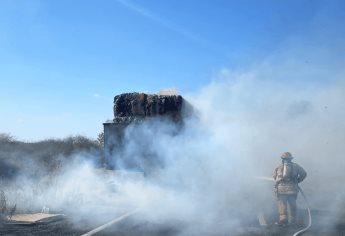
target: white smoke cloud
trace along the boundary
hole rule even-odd
[[[197,116],[186,120],[183,128],[178,133],[170,123],[162,121],[153,122],[126,128],[126,147],[114,156],[115,160],[131,159],[145,166],[142,154],[153,154],[165,166],[146,178],[119,182],[115,186],[117,191],[112,192],[107,184],[110,179],[100,175],[89,165],[77,163],[64,173],[55,179],[55,185],[40,190],[39,195],[31,193],[36,184],[30,183],[25,185],[27,189],[13,199],[39,204],[43,203],[56,209],[65,209],[69,206],[82,205],[81,209],[73,209],[74,216],[83,215],[87,211],[104,216],[97,218],[96,224],[113,214],[128,209],[139,208],[144,218],[158,223],[182,222],[184,235],[230,232],[236,230],[236,226],[256,220],[256,214],[267,208],[275,211],[272,183],[263,183],[253,178],[258,175],[270,177],[275,166],[279,165],[281,153],[287,151],[292,153],[296,161],[308,171],[308,178],[301,184],[311,202],[312,207],[330,210],[336,214],[340,214],[337,209],[345,207],[344,197],[345,193],[341,188],[345,176],[343,169],[345,162],[343,157],[345,136],[345,74],[342,69],[301,62],[289,56],[278,63],[270,58],[243,71],[234,71],[226,68],[221,70],[209,84],[200,89],[184,96],[197,112]],[[105,215],[102,206],[115,206],[108,209]],[[170,95],[170,90],[162,93]]]
[[[344,162],[342,155],[345,151],[342,144],[345,139],[345,114],[344,103],[345,99],[343,74],[341,70],[334,71],[330,74],[318,68],[314,69],[296,66],[301,71],[290,71],[292,65],[270,65],[265,63],[243,73],[224,70],[208,85],[198,91],[184,96],[198,112],[199,119],[187,120],[185,128],[180,134],[173,136],[167,135],[164,122],[136,127],[136,133],[127,132],[127,152],[121,153],[130,157],[135,156],[140,159],[139,153],[148,148],[160,158],[166,165],[145,188],[128,188],[127,194],[133,202],[139,202],[142,208],[153,220],[162,221],[181,219],[190,226],[194,233],[219,232],[228,232],[245,220],[255,220],[257,214],[268,206],[274,211],[273,184],[260,183],[252,177],[259,175],[271,176],[273,170],[280,162],[281,152],[289,151],[294,155],[295,161],[303,166],[308,172],[308,177],[302,185],[314,208],[331,210],[345,206],[341,199],[344,193],[338,189],[345,176],[342,171]],[[297,75],[301,73],[306,81],[289,81],[292,75]],[[134,135],[139,133],[144,133],[145,141]],[[333,197],[328,194],[333,193]]]
[[[170,88],[166,88],[160,89],[158,93],[156,94],[161,95],[178,95],[177,89],[174,87]]]

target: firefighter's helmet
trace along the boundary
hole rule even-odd
[[[293,159],[293,157],[290,152],[284,152],[281,156],[282,159]]]

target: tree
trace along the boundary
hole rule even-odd
[[[97,137],[97,141],[98,145],[102,148],[104,148],[104,132],[100,132],[102,133],[99,133]]]
[[[11,135],[7,133],[0,133],[0,143],[12,143],[16,141],[16,139]]]

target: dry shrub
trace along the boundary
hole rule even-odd
[[[6,221],[11,220],[16,210],[16,203],[14,206],[10,207],[4,191],[2,190],[0,190],[0,221],[2,222]]]

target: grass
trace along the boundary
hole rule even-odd
[[[103,150],[103,136],[99,135],[96,140],[81,135],[71,136],[61,139],[48,139],[36,142],[26,142],[18,140],[9,134],[0,133],[0,204],[0,221],[4,221],[10,219],[15,212],[38,210],[32,205],[24,206],[25,202],[21,201],[22,196],[32,196],[36,200],[43,196],[42,192],[46,191],[47,187],[52,188],[57,185],[56,178],[67,169],[79,161],[86,160],[95,164],[95,166],[101,166]],[[34,183],[34,186],[29,186],[25,183]]]

